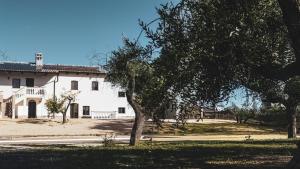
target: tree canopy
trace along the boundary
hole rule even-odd
[[[242,85],[259,91],[263,91],[272,84],[278,84],[277,78],[270,78],[276,71],[285,67],[296,60],[290,46],[286,28],[283,21],[281,12],[277,2],[271,0],[237,1],[228,1],[208,0],[200,1],[186,0],[176,5],[171,4],[163,5],[158,11],[161,19],[158,27],[153,31],[143,24],[142,25],[154,46],[161,49],[161,56],[157,59],[156,63],[160,73],[166,77],[167,84],[183,98],[190,100],[196,101],[200,100],[209,103],[218,102],[228,98],[230,92]]]

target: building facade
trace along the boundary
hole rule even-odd
[[[0,118],[6,117],[15,118],[49,118],[49,113],[45,105],[47,99],[55,98],[59,98],[63,95],[72,95],[71,103],[67,111],[67,118],[84,118],[107,119],[134,118],[134,113],[131,107],[126,100],[125,92],[121,88],[113,86],[110,82],[105,81],[105,72],[96,67],[57,65],[43,64],[43,56],[40,52],[35,55],[35,63],[0,62]],[[59,113],[57,116],[61,116]]]

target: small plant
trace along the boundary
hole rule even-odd
[[[252,140],[251,135],[246,135],[248,136],[245,136],[246,141],[253,141],[253,138]]]
[[[106,133],[103,138],[103,139],[102,143],[104,147],[112,147],[116,145],[115,142],[115,137],[116,137],[114,133]]]
[[[62,122],[63,124],[67,122],[66,114],[68,109],[70,105],[72,100],[74,100],[75,96],[79,93],[72,93],[68,92],[63,94],[62,94],[60,98],[55,97],[47,99],[45,105],[48,111],[48,117],[54,117],[54,114],[58,113],[62,113],[63,117],[63,121]]]

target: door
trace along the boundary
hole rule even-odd
[[[9,102],[7,104],[6,102],[5,115],[6,116],[11,118],[12,116],[12,104],[13,103]]]
[[[70,106],[70,117],[73,118],[78,118],[78,113],[79,105],[76,103],[72,103]]]
[[[28,118],[36,118],[36,102],[32,100],[28,102]]]

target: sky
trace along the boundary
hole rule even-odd
[[[122,37],[137,38],[140,31],[138,23],[138,19],[148,22],[158,17],[156,13],[155,7],[159,7],[160,4],[170,2],[170,0],[0,0],[0,50],[6,53],[8,60],[30,62],[34,61],[34,54],[37,52],[43,52],[45,63],[58,64],[83,65],[89,65],[90,61],[89,57],[96,53],[106,53],[118,48],[122,43]]]
[[[122,45],[122,38],[127,37],[131,39],[137,38],[141,30],[138,24],[138,19],[149,22],[157,18],[156,7],[171,1],[175,3],[180,0],[0,0],[0,51],[4,52],[10,61],[33,62],[35,52],[42,52],[44,55],[44,62],[50,64],[87,65],[91,64],[90,57],[96,53],[108,53]],[[239,105],[244,102],[245,98],[239,89],[227,104],[230,105],[232,101]]]

